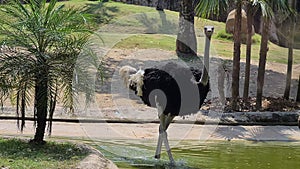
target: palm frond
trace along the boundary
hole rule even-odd
[[[210,17],[211,15],[215,15],[219,16],[220,15],[220,11],[226,11],[226,7],[228,7],[228,0],[200,0],[195,9],[195,12],[196,16],[206,18]]]

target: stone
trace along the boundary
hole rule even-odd
[[[236,10],[235,9],[231,11],[228,15],[226,22],[226,32],[232,34],[234,33],[234,29],[235,21]],[[247,34],[247,16],[245,11],[243,9],[242,11],[242,24],[241,33],[245,35]],[[252,27],[252,35],[254,35],[255,34],[254,27],[253,25]]]

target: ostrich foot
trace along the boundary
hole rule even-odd
[[[169,147],[169,142],[167,137],[167,133],[165,131],[162,135],[163,139],[167,152],[169,159],[171,164],[175,164],[175,161],[172,155],[170,145]]]
[[[169,147],[169,142],[167,136],[167,132],[163,131],[165,132],[160,133],[159,135],[157,147],[156,151],[155,156],[156,159],[160,159],[162,144],[162,142],[164,142],[166,149],[170,162],[172,165],[175,164],[175,161],[172,155],[170,145]]]

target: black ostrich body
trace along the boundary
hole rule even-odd
[[[209,86],[208,84],[205,86],[201,83],[196,84],[195,81],[199,81],[201,77],[202,72],[199,70],[194,68],[190,68],[171,62],[159,68],[151,68],[145,69],[143,80],[143,84],[142,89],[143,95],[140,97],[144,103],[148,106],[152,107],[156,107],[155,96],[156,100],[160,104],[163,109],[163,113],[166,115],[170,114],[173,116],[182,116],[192,114],[198,112],[206,97],[209,90]],[[136,84],[132,83],[129,87],[137,93]],[[194,81],[190,79],[194,79]]]

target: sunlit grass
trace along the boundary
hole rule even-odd
[[[31,144],[27,142],[21,140],[13,139],[0,139],[0,163],[1,167],[7,167],[10,169],[42,169],[40,168],[55,169],[59,168],[62,169],[66,169],[75,168],[82,159],[87,156],[88,152],[77,147],[77,146],[70,143],[59,143],[49,142],[44,145],[39,145]]]
[[[130,16],[138,13],[144,15],[151,23],[151,27],[157,28],[157,27],[161,26],[161,22],[152,22],[150,20],[160,19],[154,7],[148,7],[124,4],[124,3],[109,2],[104,5],[110,7],[114,7],[117,9],[113,15],[114,17],[111,24],[118,22],[116,26],[124,27],[125,30],[127,25],[131,26],[127,29],[134,28],[137,30],[144,29],[146,25],[139,20]],[[159,34],[139,35],[130,37],[116,45],[116,47],[125,48],[159,48],[167,50],[175,50],[175,41],[173,37],[162,35],[160,31]],[[195,29],[198,36],[203,36],[203,27],[206,25],[212,25],[216,28],[212,39],[212,45],[217,54],[221,57],[231,59],[233,56],[233,41],[220,39],[216,37],[219,32],[225,30],[225,23],[199,18],[195,18]],[[283,63],[287,63],[288,48],[281,47],[270,42],[269,45],[269,50],[267,60],[272,62]],[[166,17],[173,25],[179,22],[173,18],[178,18],[178,13],[176,12],[165,10]],[[260,44],[256,43],[252,45],[252,60],[259,60],[259,54]],[[294,63],[299,65],[300,61],[300,50],[296,49],[294,51]],[[241,54],[241,58],[244,59],[246,51],[246,45],[242,43]],[[260,35],[256,34],[254,37],[255,41],[260,40]],[[198,52],[202,54],[202,48],[198,46]],[[177,32],[174,32],[175,28],[171,34],[176,35]],[[129,15],[129,16],[124,19],[125,15]]]
[[[136,35],[132,36],[129,38],[125,39],[118,43],[115,47],[118,48],[136,48],[140,49],[155,48],[173,51],[175,50],[175,43],[176,39],[175,38],[171,36],[155,34],[156,35]]]

